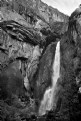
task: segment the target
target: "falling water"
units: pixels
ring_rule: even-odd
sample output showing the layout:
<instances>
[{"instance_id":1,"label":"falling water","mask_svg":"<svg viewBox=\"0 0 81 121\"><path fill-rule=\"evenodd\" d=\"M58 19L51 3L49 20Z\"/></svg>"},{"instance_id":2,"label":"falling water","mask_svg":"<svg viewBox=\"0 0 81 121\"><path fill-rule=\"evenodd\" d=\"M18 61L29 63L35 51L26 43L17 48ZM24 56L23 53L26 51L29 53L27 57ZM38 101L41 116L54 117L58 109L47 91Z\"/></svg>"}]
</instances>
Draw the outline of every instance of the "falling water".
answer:
<instances>
[{"instance_id":1,"label":"falling water","mask_svg":"<svg viewBox=\"0 0 81 121\"><path fill-rule=\"evenodd\" d=\"M45 114L47 110L48 111L49 111L53 109L54 105L54 104L56 101L55 97L57 86L56 86L58 78L60 77L60 41L59 41L56 46L55 56L53 65L53 69L52 82L52 86L47 89L44 94L43 100L41 102L39 110L39 114L40 116Z\"/></svg>"}]
</instances>

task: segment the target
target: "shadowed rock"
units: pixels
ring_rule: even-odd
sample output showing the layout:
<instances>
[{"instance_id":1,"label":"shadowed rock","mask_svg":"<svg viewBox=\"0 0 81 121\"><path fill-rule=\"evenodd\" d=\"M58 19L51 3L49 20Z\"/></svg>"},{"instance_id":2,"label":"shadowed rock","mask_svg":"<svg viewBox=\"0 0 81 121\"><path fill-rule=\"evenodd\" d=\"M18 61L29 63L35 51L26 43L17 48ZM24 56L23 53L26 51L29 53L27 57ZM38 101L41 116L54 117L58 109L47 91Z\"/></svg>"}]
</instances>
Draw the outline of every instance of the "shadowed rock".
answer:
<instances>
[{"instance_id":1,"label":"shadowed rock","mask_svg":"<svg viewBox=\"0 0 81 121\"><path fill-rule=\"evenodd\" d=\"M34 85L36 82L35 88L35 92L34 92L36 97L38 100L39 103L40 101L43 97L43 95L46 89L50 84L51 86L52 81L51 83L52 69L53 60L55 55L56 43L53 43L49 45L46 50L42 56L41 60L40 60L37 72L34 78L35 81L32 81L35 83L32 85L34 89Z\"/></svg>"},{"instance_id":2,"label":"shadowed rock","mask_svg":"<svg viewBox=\"0 0 81 121\"><path fill-rule=\"evenodd\" d=\"M18 64L19 63L15 62L9 65L9 66L2 70L2 72L0 74L0 96L5 99L6 98L10 98L14 95L15 96L19 96L17 97L22 96L24 96L24 84L22 75L19 69L18 68Z\"/></svg>"},{"instance_id":3,"label":"shadowed rock","mask_svg":"<svg viewBox=\"0 0 81 121\"><path fill-rule=\"evenodd\" d=\"M20 41L29 43L33 45L42 45L43 44L40 36L34 29L25 27L26 26L23 26L20 24L12 20L8 21L6 21L0 22L0 27L6 32L14 39L16 39Z\"/></svg>"}]
</instances>

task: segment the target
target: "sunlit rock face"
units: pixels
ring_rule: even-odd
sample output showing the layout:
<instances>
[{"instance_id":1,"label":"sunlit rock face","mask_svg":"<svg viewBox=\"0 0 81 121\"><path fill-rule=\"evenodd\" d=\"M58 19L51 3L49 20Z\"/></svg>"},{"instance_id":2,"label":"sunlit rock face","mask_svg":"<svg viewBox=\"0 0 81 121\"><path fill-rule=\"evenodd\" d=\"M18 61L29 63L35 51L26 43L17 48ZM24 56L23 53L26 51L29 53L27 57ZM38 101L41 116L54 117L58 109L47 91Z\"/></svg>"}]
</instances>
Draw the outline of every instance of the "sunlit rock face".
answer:
<instances>
[{"instance_id":1,"label":"sunlit rock face","mask_svg":"<svg viewBox=\"0 0 81 121\"><path fill-rule=\"evenodd\" d=\"M50 26L49 25L53 26L53 25L55 22L61 22L61 23L64 23L68 21L68 16L64 15L63 13L59 12L58 10L47 5L40 0L24 0L23 3L22 0L12 0L11 2L10 0L5 1L7 0L1 1L1 7L5 7L8 8L10 11L13 11L13 12L11 12L11 14L9 13L9 16L13 16L14 17L14 15L17 15L18 17L16 17L14 19L16 19L16 22L18 20L18 17L21 18L19 19L20 22L21 22L21 24L23 23L25 25L27 24L29 27L34 27L35 28L38 29L39 32L42 33L40 31L43 28L46 28L48 30L49 29L50 30ZM23 18L26 20L27 20L22 22ZM18 15L19 13L22 17L21 17ZM17 11L18 14L16 14ZM16 12L14 12L15 10ZM54 29L56 31L56 29ZM13 15L10 15L13 14ZM22 19L20 20L20 19ZM6 13L6 12L5 12ZM13 12L14 12L14 13ZM3 16L4 17L4 16ZM10 18L10 17L9 17ZM61 28L60 28L61 29Z\"/></svg>"},{"instance_id":2,"label":"sunlit rock face","mask_svg":"<svg viewBox=\"0 0 81 121\"><path fill-rule=\"evenodd\" d=\"M47 89L46 90L44 94L43 100L41 102L39 110L39 115L43 115L47 112L45 111L49 111L56 107L56 94L58 86L57 88L57 82L60 76L60 42L58 42L56 46L55 56L53 64L53 68L52 81L52 86Z\"/></svg>"},{"instance_id":3,"label":"sunlit rock face","mask_svg":"<svg viewBox=\"0 0 81 121\"><path fill-rule=\"evenodd\" d=\"M24 79L24 83L27 90L28 88L28 84L29 86L28 81L29 79L30 81L31 86L32 85L32 81L31 80L33 79L33 75L36 73L37 65L38 67L39 58L41 55L41 51L39 47L40 46L35 46L33 49L32 55L29 59L29 61L27 65L28 65L26 71L26 75Z\"/></svg>"},{"instance_id":4,"label":"sunlit rock face","mask_svg":"<svg viewBox=\"0 0 81 121\"><path fill-rule=\"evenodd\" d=\"M52 6L49 6L44 3L40 0L39 0L38 5L39 14L45 19L48 23L58 21L62 22L67 21L67 19L68 17L63 14L56 9L51 7Z\"/></svg>"}]
</instances>

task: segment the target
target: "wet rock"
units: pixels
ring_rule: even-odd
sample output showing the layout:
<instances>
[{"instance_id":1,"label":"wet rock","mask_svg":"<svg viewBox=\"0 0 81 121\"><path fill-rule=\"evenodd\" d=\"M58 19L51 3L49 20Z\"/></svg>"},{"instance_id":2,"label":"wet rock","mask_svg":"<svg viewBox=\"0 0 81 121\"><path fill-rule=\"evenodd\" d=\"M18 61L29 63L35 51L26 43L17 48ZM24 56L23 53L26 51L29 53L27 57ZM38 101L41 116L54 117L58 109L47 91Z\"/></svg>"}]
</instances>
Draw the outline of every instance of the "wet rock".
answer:
<instances>
[{"instance_id":1,"label":"wet rock","mask_svg":"<svg viewBox=\"0 0 81 121\"><path fill-rule=\"evenodd\" d=\"M33 83L37 83L35 84L37 85L33 84L35 85L35 92L34 92L36 97L38 100L39 103L40 101L43 97L43 95L46 89L50 84L51 86L52 81L51 83L52 69L53 60L55 55L56 43L53 43L49 45L46 50L42 56L41 60L40 61L36 75L34 79L36 81Z\"/></svg>"}]
</instances>

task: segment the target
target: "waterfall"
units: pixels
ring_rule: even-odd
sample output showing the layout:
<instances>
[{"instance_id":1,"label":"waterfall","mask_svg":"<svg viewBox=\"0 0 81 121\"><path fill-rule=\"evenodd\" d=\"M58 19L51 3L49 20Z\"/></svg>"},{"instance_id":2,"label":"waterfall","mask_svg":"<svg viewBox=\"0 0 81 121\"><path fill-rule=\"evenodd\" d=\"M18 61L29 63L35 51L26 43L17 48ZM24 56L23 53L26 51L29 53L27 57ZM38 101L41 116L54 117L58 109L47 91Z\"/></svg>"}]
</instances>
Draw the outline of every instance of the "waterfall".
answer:
<instances>
[{"instance_id":1,"label":"waterfall","mask_svg":"<svg viewBox=\"0 0 81 121\"><path fill-rule=\"evenodd\" d=\"M60 41L59 41L56 46L55 56L53 64L53 68L52 81L52 86L47 89L46 90L44 94L43 100L41 102L39 109L39 114L40 116L45 114L47 110L48 111L52 110L56 102L56 101L55 97L56 99L55 95L57 90L57 82L60 76Z\"/></svg>"}]
</instances>

